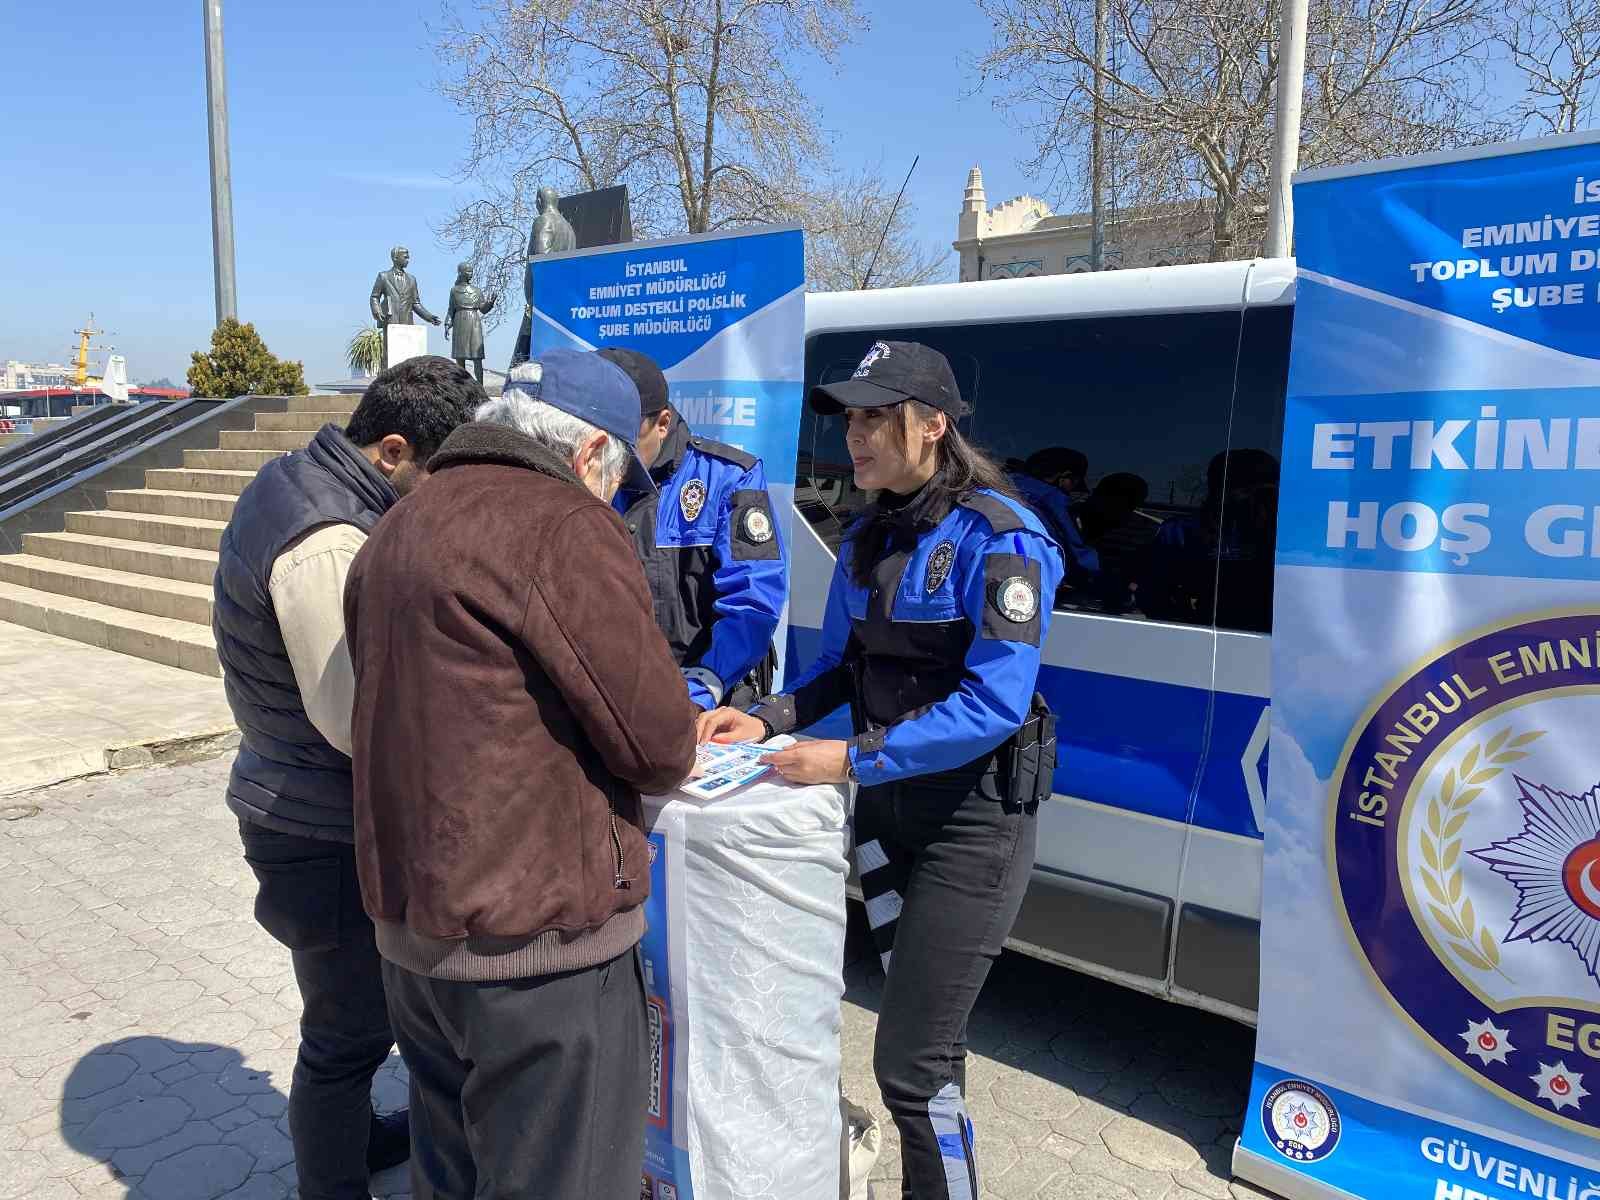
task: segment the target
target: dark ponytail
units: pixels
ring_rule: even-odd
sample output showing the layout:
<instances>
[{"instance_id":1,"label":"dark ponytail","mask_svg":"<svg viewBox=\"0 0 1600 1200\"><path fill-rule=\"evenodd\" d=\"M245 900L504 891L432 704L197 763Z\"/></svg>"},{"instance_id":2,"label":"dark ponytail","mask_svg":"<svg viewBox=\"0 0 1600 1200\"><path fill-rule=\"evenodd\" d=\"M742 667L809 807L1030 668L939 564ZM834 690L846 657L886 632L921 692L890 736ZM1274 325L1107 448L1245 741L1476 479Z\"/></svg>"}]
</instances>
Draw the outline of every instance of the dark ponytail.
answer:
<instances>
[{"instance_id":1,"label":"dark ponytail","mask_svg":"<svg viewBox=\"0 0 1600 1200\"><path fill-rule=\"evenodd\" d=\"M938 462L933 476L907 503L879 492L847 536L851 549L850 573L855 584L869 586L873 570L886 553L911 546L922 534L938 525L961 500L975 490L991 490L1015 499L1015 492L1003 470L991 458L962 435L951 420L937 446ZM901 444L909 445L909 422L913 415L925 418L937 410L912 400L898 406L902 413Z\"/></svg>"}]
</instances>

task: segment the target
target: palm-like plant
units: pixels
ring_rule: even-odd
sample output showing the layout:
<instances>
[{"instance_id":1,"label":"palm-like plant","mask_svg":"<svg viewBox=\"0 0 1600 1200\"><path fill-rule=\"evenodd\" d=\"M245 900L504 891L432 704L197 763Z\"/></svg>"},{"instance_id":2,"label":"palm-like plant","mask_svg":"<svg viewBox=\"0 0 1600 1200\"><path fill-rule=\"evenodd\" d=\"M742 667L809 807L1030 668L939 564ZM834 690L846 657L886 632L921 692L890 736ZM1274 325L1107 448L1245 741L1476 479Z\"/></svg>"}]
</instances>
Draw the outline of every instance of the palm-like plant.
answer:
<instances>
[{"instance_id":1,"label":"palm-like plant","mask_svg":"<svg viewBox=\"0 0 1600 1200\"><path fill-rule=\"evenodd\" d=\"M383 331L370 325L357 330L347 345L347 361L353 375L372 376L382 370L384 363L384 346Z\"/></svg>"}]
</instances>

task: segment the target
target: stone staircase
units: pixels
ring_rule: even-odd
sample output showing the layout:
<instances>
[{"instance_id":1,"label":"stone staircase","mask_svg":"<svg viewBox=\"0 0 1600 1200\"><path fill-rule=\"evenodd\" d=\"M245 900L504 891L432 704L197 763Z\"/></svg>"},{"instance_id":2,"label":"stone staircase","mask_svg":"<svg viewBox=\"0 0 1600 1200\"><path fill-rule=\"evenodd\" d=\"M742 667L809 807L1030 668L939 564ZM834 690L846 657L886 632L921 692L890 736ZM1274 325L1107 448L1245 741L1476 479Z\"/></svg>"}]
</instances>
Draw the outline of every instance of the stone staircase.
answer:
<instances>
[{"instance_id":1,"label":"stone staircase","mask_svg":"<svg viewBox=\"0 0 1600 1200\"><path fill-rule=\"evenodd\" d=\"M359 397L336 395L291 397L285 412L258 414L254 431L223 431L218 449L184 450L182 468L147 471L144 489L107 492L108 509L67 514L63 532L25 534L22 554L0 556L0 619L55 635L211 676L221 675L211 629L212 585L221 535L238 496L262 466L285 453L303 447L325 422L345 422Z\"/></svg>"}]
</instances>

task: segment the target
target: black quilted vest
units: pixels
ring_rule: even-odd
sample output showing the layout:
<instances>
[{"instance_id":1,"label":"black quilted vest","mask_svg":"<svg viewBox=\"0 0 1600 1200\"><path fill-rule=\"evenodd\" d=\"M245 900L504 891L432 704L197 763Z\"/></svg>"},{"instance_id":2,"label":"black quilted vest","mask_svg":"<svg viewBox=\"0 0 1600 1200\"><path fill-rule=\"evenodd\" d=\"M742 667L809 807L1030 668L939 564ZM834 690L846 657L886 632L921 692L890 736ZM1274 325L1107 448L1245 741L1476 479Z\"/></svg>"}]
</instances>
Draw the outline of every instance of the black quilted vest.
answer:
<instances>
[{"instance_id":1,"label":"black quilted vest","mask_svg":"<svg viewBox=\"0 0 1600 1200\"><path fill-rule=\"evenodd\" d=\"M213 627L228 700L243 737L228 783L227 804L238 817L282 832L352 843L352 761L323 738L306 714L269 592L270 571L281 552L305 532L324 524L349 524L369 532L397 497L391 486L334 424L323 426L307 448L267 464L241 495L221 542L214 591Z\"/></svg>"}]
</instances>

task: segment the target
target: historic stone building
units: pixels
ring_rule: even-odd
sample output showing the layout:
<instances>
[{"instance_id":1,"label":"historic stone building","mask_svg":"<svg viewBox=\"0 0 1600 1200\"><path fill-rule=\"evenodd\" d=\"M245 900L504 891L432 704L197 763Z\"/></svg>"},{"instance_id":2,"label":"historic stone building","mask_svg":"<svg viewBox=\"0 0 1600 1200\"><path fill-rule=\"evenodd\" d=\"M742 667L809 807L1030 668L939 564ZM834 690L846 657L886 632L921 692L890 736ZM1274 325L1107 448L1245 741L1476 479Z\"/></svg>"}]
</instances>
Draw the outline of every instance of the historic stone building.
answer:
<instances>
[{"instance_id":1,"label":"historic stone building","mask_svg":"<svg viewBox=\"0 0 1600 1200\"><path fill-rule=\"evenodd\" d=\"M960 281L1014 278L1090 271L1091 214L1056 215L1044 201L1026 194L988 208L981 170L975 166L969 173L954 246L960 256ZM1173 204L1135 214L1107 213L1104 260L1107 270L1205 261L1211 242L1205 217L1190 206Z\"/></svg>"}]
</instances>

